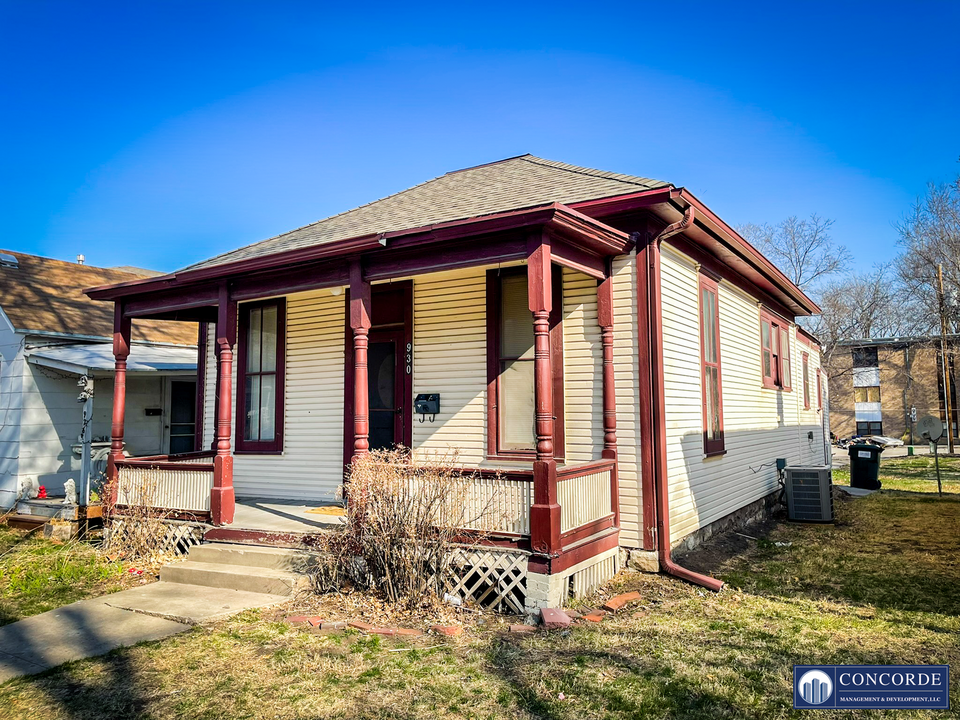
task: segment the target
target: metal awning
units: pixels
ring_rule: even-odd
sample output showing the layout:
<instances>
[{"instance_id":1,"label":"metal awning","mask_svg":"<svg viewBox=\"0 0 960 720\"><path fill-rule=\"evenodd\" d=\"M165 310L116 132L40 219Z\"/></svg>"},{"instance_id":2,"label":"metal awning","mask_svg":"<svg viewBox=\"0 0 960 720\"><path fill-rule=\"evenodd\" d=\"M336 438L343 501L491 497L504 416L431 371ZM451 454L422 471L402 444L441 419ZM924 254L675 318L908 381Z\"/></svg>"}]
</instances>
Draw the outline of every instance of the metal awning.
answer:
<instances>
[{"instance_id":1,"label":"metal awning","mask_svg":"<svg viewBox=\"0 0 960 720\"><path fill-rule=\"evenodd\" d=\"M53 369L80 375L89 374L95 375L113 371L116 366L111 343L78 343L31 349L26 352L28 362ZM133 343L127 362L127 373L183 374L196 372L197 362L197 349L193 347Z\"/></svg>"}]
</instances>

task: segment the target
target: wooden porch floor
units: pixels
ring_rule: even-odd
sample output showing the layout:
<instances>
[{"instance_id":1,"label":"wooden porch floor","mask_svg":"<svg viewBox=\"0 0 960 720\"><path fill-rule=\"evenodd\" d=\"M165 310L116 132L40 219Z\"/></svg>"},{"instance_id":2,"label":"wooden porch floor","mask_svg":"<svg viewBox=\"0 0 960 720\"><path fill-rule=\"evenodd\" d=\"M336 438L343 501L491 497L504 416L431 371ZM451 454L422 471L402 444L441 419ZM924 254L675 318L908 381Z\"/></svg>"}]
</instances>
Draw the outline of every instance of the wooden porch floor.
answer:
<instances>
[{"instance_id":1,"label":"wooden porch floor","mask_svg":"<svg viewBox=\"0 0 960 720\"><path fill-rule=\"evenodd\" d=\"M309 534L331 529L343 524L344 518L337 513L342 512L341 505L328 502L319 502L313 503L301 501L266 498L237 498L233 523L227 527L233 530L250 530L286 533Z\"/></svg>"}]
</instances>

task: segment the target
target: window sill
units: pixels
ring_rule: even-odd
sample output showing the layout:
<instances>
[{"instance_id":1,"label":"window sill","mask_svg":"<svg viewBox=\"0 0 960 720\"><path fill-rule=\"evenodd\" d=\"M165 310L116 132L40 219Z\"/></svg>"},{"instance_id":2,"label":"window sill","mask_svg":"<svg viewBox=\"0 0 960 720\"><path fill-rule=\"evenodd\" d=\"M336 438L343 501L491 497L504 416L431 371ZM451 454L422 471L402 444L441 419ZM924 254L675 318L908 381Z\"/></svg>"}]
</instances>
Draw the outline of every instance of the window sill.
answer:
<instances>
[{"instance_id":1,"label":"window sill","mask_svg":"<svg viewBox=\"0 0 960 720\"><path fill-rule=\"evenodd\" d=\"M498 454L488 454L485 456L487 461L493 461L526 462L531 463L536 462L537 458L535 453L502 453ZM558 464L564 463L564 457L555 455L553 458Z\"/></svg>"},{"instance_id":2,"label":"window sill","mask_svg":"<svg viewBox=\"0 0 960 720\"><path fill-rule=\"evenodd\" d=\"M724 450L715 451L703 454L703 459L707 459L725 456L727 452L724 448Z\"/></svg>"},{"instance_id":3,"label":"window sill","mask_svg":"<svg viewBox=\"0 0 960 720\"><path fill-rule=\"evenodd\" d=\"M244 450L236 449L232 450L232 455L267 455L278 456L283 455L283 451L281 450L242 449Z\"/></svg>"}]
</instances>

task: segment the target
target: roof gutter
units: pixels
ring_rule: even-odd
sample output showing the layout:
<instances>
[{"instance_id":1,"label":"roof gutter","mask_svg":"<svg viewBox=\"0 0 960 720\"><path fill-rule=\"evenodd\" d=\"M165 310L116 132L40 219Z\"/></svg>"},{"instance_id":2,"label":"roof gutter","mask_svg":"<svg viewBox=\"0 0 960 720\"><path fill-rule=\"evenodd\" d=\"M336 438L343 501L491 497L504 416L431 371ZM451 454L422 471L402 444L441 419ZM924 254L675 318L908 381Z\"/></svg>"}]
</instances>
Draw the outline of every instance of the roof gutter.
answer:
<instances>
[{"instance_id":1,"label":"roof gutter","mask_svg":"<svg viewBox=\"0 0 960 720\"><path fill-rule=\"evenodd\" d=\"M648 456L643 463L645 471L651 471L652 481L643 484L644 495L651 491L655 502L656 542L660 568L663 572L714 591L719 591L724 583L717 579L683 568L671 559L669 493L667 470L667 447L663 349L660 245L665 239L682 232L693 225L696 215L694 205L689 205L681 220L668 226L655 236L650 237L646 245L638 255L638 288L646 288L646 298L640 311L646 315L640 322L640 327L647 330L648 367L640 369L642 378L644 369L649 370L650 390L645 402L641 394L642 410L653 441L647 448ZM641 258L646 259L641 268Z\"/></svg>"}]
</instances>

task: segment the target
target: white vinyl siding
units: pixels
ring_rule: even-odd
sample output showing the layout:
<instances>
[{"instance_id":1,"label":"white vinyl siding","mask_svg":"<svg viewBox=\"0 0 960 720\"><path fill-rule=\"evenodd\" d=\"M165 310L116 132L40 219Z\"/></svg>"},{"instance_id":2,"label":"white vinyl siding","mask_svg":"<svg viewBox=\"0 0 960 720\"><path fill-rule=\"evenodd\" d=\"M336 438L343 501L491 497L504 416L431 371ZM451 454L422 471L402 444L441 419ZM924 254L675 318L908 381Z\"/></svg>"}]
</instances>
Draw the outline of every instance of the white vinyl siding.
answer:
<instances>
[{"instance_id":1,"label":"white vinyl siding","mask_svg":"<svg viewBox=\"0 0 960 720\"><path fill-rule=\"evenodd\" d=\"M203 383L203 408L201 421L202 425L202 442L199 450L211 450L216 435L215 420L216 382L218 373L217 358L215 350L216 346L216 323L208 323L205 351L205 359Z\"/></svg>"},{"instance_id":2,"label":"white vinyl siding","mask_svg":"<svg viewBox=\"0 0 960 720\"><path fill-rule=\"evenodd\" d=\"M236 455L234 459L234 486L236 496L312 500L332 500L343 478L343 426L345 315L344 294L334 297L328 289L294 295L287 297L286 320L286 347L283 455ZM236 409L236 364L234 364L234 409Z\"/></svg>"},{"instance_id":3,"label":"white vinyl siding","mask_svg":"<svg viewBox=\"0 0 960 720\"><path fill-rule=\"evenodd\" d=\"M599 459L603 448L603 396L601 339L597 316L597 280L574 270L563 268L563 331L565 442L565 460L567 464L580 464Z\"/></svg>"},{"instance_id":4,"label":"white vinyl siding","mask_svg":"<svg viewBox=\"0 0 960 720\"><path fill-rule=\"evenodd\" d=\"M613 261L614 358L617 420L618 475L621 523L620 544L629 547L641 546L642 507L639 458L641 441L639 423L640 392L636 284L636 255L616 257Z\"/></svg>"},{"instance_id":5,"label":"white vinyl siding","mask_svg":"<svg viewBox=\"0 0 960 720\"><path fill-rule=\"evenodd\" d=\"M459 450L459 462L466 465L484 464L486 448L486 388L487 384L486 329L486 268L473 268L467 270L438 273L417 277L414 282L414 343L413 394L440 393L440 412L434 421L419 422L421 416L413 416L413 446L416 451L446 453L455 448Z\"/></svg>"},{"instance_id":6,"label":"white vinyl siding","mask_svg":"<svg viewBox=\"0 0 960 720\"><path fill-rule=\"evenodd\" d=\"M667 244L662 253L663 342L664 347L667 453L671 534L671 543L778 489L775 459L786 457L788 464L824 463L820 415L814 402L810 411L803 411L801 352L808 349L796 342L796 328L790 327L793 391L763 389L760 364L759 309L757 301L727 282L720 281L718 297L725 456L704 458L698 312L698 272L694 262ZM813 351L809 353L811 372L818 366ZM815 396L815 375L810 376ZM806 439L811 430L814 440Z\"/></svg>"}]
</instances>

